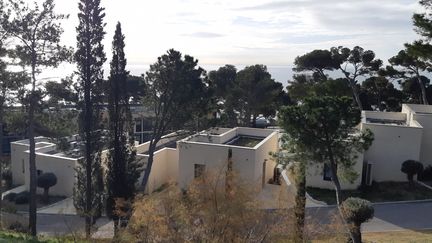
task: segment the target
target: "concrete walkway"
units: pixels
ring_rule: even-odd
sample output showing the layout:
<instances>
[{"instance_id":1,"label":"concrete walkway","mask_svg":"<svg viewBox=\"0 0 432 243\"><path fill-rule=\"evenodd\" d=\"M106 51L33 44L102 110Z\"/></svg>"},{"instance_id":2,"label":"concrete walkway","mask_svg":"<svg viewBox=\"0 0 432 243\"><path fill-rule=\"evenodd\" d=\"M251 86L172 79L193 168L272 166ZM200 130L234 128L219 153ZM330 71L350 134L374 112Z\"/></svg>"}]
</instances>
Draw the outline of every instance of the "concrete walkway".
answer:
<instances>
[{"instance_id":1,"label":"concrete walkway","mask_svg":"<svg viewBox=\"0 0 432 243\"><path fill-rule=\"evenodd\" d=\"M53 204L37 210L38 213L45 214L53 214L72 215L77 215L76 210L73 204L73 199L71 198L67 198L63 200Z\"/></svg>"}]
</instances>

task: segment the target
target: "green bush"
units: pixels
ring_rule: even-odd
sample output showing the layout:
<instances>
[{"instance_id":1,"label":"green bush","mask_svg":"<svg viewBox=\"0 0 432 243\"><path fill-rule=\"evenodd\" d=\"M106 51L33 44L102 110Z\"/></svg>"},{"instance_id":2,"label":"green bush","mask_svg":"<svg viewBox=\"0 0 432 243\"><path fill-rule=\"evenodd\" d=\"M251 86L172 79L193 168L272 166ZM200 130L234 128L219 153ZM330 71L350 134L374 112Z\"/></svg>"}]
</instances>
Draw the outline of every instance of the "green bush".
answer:
<instances>
[{"instance_id":1,"label":"green bush","mask_svg":"<svg viewBox=\"0 0 432 243\"><path fill-rule=\"evenodd\" d=\"M44 202L48 202L49 200L49 188L57 184L57 178L55 174L53 173L44 173L38 177L37 180L37 186L43 188L44 190L44 194L43 198Z\"/></svg>"},{"instance_id":2,"label":"green bush","mask_svg":"<svg viewBox=\"0 0 432 243\"><path fill-rule=\"evenodd\" d=\"M418 175L418 179L422 181L432 181L432 166L430 165L429 165Z\"/></svg>"},{"instance_id":3,"label":"green bush","mask_svg":"<svg viewBox=\"0 0 432 243\"><path fill-rule=\"evenodd\" d=\"M367 221L372 218L373 218L374 214L374 209L372 205L369 201L359 198L349 197L342 203L341 208L343 214L347 223L351 224L350 230L352 235L359 241L356 242L361 242L361 224Z\"/></svg>"},{"instance_id":4,"label":"green bush","mask_svg":"<svg viewBox=\"0 0 432 243\"><path fill-rule=\"evenodd\" d=\"M407 178L411 186L413 185L413 179L414 175L418 175L422 173L423 169L423 165L421 162L413 160L407 160L403 162L401 166L401 171L406 174L407 174Z\"/></svg>"}]
</instances>

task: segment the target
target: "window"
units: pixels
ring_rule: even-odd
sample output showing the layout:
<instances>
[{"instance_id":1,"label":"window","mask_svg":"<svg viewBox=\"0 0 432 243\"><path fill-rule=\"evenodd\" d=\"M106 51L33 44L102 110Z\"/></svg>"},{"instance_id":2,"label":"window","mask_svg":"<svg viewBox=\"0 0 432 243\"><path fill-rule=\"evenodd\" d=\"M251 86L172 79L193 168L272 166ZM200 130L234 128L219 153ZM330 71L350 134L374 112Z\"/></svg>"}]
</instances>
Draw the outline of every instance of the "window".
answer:
<instances>
[{"instance_id":1,"label":"window","mask_svg":"<svg viewBox=\"0 0 432 243\"><path fill-rule=\"evenodd\" d=\"M195 164L194 167L194 178L198 178L202 176L204 174L205 170L205 165L199 164Z\"/></svg>"},{"instance_id":2,"label":"window","mask_svg":"<svg viewBox=\"0 0 432 243\"><path fill-rule=\"evenodd\" d=\"M135 120L135 132L142 132L142 126L140 125L142 125L140 120Z\"/></svg>"},{"instance_id":3,"label":"window","mask_svg":"<svg viewBox=\"0 0 432 243\"><path fill-rule=\"evenodd\" d=\"M24 175L25 171L25 163L23 158L22 160L22 172Z\"/></svg>"},{"instance_id":4,"label":"window","mask_svg":"<svg viewBox=\"0 0 432 243\"><path fill-rule=\"evenodd\" d=\"M331 181L332 179L332 175L331 170L329 165L325 164L324 163L323 179L323 180L327 181Z\"/></svg>"}]
</instances>

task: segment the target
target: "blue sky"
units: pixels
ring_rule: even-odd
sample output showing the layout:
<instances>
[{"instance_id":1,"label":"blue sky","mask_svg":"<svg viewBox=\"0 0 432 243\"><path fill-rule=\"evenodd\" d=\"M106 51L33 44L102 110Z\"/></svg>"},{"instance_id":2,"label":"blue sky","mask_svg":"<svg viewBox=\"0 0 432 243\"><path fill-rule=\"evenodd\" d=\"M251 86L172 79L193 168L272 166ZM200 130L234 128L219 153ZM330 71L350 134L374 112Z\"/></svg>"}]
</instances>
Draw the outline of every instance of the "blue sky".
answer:
<instances>
[{"instance_id":1,"label":"blue sky","mask_svg":"<svg viewBox=\"0 0 432 243\"><path fill-rule=\"evenodd\" d=\"M416 0L294 0L280 1L258 0L144 0L102 0L102 4L106 9L107 34L105 40L105 48L109 57L114 28L117 21L121 21L126 39L126 51L130 70L135 74L143 73L155 59L171 47L199 59L200 65L210 70L225 64L233 64L241 67L258 63L267 65L276 80L284 83L291 78L292 73L291 69L294 58L314 49L325 49L341 45L351 47L358 45L375 51L378 57L385 60L394 55L403 47L403 43L410 42L417 38L413 30L411 17L414 11L420 10ZM64 22L65 33L62 39L65 44L75 46L75 28L77 24L77 0L57 0L57 12L70 14L70 19Z\"/></svg>"}]
</instances>

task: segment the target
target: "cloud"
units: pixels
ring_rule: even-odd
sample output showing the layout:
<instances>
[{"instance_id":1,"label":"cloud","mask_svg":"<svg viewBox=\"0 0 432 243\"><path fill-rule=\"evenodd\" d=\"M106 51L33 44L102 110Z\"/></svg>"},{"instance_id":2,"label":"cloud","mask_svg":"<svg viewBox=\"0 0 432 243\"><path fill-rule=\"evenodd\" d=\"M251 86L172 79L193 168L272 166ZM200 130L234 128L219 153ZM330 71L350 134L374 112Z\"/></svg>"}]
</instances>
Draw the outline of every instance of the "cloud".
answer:
<instances>
[{"instance_id":1,"label":"cloud","mask_svg":"<svg viewBox=\"0 0 432 243\"><path fill-rule=\"evenodd\" d=\"M217 38L225 36L223 35L218 33L206 32L193 32L195 33L186 34L182 35L185 36L199 38Z\"/></svg>"}]
</instances>

